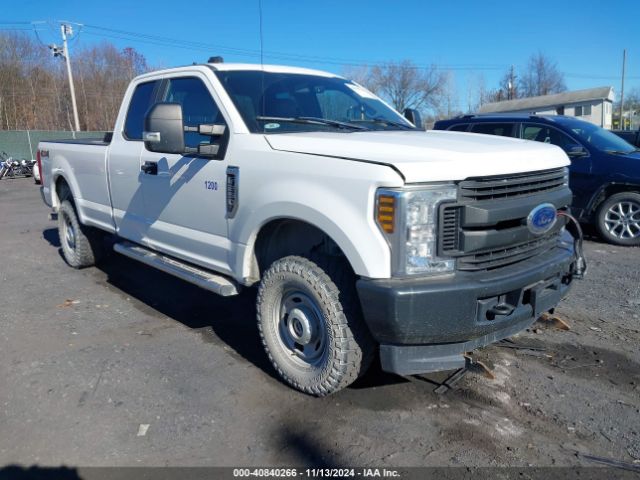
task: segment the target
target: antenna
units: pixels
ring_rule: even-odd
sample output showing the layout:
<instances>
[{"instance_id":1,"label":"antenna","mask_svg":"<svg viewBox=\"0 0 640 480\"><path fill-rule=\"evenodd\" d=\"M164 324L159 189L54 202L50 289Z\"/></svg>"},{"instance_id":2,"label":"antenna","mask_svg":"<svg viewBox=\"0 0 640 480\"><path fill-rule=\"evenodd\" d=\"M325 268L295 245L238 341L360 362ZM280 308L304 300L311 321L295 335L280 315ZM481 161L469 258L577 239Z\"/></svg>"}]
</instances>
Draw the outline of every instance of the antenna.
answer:
<instances>
[{"instance_id":1,"label":"antenna","mask_svg":"<svg viewBox=\"0 0 640 480\"><path fill-rule=\"evenodd\" d=\"M263 19L262 4L262 0L258 0L259 12L259 24L260 46L260 52L261 74L261 84L262 104L261 115L265 116L265 99L264 76L264 70L263 51L264 53L263 44Z\"/></svg>"},{"instance_id":2,"label":"antenna","mask_svg":"<svg viewBox=\"0 0 640 480\"><path fill-rule=\"evenodd\" d=\"M261 66L263 67L264 64L263 59L263 21L262 4L262 0L258 0L259 4L259 24L260 46L260 56Z\"/></svg>"}]
</instances>

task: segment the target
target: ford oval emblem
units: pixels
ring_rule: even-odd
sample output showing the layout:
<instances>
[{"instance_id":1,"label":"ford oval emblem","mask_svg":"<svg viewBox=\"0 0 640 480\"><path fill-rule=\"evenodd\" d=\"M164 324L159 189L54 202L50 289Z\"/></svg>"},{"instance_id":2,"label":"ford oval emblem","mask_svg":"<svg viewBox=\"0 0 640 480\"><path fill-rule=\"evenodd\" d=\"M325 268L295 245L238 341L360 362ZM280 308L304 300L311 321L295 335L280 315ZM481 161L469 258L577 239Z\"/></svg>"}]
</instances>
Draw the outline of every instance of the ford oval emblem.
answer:
<instances>
[{"instance_id":1,"label":"ford oval emblem","mask_svg":"<svg viewBox=\"0 0 640 480\"><path fill-rule=\"evenodd\" d=\"M530 212L527 218L527 224L528 228L533 234L540 235L549 231L554 225L557 219L557 215L555 206L549 203L545 203L537 206Z\"/></svg>"}]
</instances>

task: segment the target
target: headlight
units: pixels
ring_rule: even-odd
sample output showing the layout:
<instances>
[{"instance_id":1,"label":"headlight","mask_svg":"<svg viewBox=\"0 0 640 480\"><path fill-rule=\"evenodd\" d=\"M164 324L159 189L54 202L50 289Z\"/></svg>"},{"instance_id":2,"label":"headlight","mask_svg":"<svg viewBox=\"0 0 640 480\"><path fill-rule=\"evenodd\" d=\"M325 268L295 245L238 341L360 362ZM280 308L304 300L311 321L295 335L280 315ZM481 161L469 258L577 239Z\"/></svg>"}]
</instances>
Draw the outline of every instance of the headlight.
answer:
<instances>
[{"instance_id":1,"label":"headlight","mask_svg":"<svg viewBox=\"0 0 640 480\"><path fill-rule=\"evenodd\" d=\"M449 257L437 257L438 205L444 201L456 200L457 190L454 184L440 184L430 186L413 187L402 189L378 189L376 199L376 221L390 244L392 255L392 275L397 276L444 273L453 271L455 267L455 260Z\"/></svg>"}]
</instances>

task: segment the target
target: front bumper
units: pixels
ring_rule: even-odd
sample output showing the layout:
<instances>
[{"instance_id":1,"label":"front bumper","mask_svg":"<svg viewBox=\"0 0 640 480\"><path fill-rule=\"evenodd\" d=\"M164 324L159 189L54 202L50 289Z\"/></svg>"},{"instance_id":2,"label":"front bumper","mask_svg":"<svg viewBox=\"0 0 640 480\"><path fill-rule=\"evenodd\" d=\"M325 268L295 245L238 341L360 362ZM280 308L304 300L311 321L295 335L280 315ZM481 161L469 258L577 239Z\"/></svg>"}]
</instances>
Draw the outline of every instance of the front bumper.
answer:
<instances>
[{"instance_id":1,"label":"front bumper","mask_svg":"<svg viewBox=\"0 0 640 480\"><path fill-rule=\"evenodd\" d=\"M526 328L543 313L554 308L568 292L571 282L571 266L574 261L573 238L565 232L556 247L546 253L508 267L486 272L457 272L446 278L390 279L379 280L361 279L356 283L365 320L373 337L379 342L383 369L394 373L411 374L442 370L464 366L463 353L512 335ZM501 313L497 305L513 307Z\"/></svg>"}]
</instances>

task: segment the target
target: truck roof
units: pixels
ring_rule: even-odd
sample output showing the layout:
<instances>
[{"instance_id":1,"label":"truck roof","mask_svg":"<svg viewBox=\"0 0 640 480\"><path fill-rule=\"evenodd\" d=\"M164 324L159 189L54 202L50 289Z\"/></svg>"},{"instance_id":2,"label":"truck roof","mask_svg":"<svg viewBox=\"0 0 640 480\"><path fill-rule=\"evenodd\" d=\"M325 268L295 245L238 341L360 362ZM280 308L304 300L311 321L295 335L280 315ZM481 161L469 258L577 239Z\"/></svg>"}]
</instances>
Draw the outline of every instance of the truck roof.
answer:
<instances>
[{"instance_id":1,"label":"truck roof","mask_svg":"<svg viewBox=\"0 0 640 480\"><path fill-rule=\"evenodd\" d=\"M188 65L148 72L141 75L135 78L144 78L150 76L155 76L159 74L167 74L181 71L187 68L192 68L195 66L205 66L217 71L250 71L252 70L259 71L263 70L267 72L300 74L313 75L328 77L343 78L340 76L332 73L319 70L310 69L299 67L286 66L280 65L232 63L206 63L200 64Z\"/></svg>"},{"instance_id":2,"label":"truck roof","mask_svg":"<svg viewBox=\"0 0 640 480\"><path fill-rule=\"evenodd\" d=\"M243 63L209 63L208 65L215 70L224 71L232 71L263 70L268 72L287 73L292 73L323 76L328 77L340 77L339 75L319 70L297 67L278 65L245 64Z\"/></svg>"}]
</instances>

